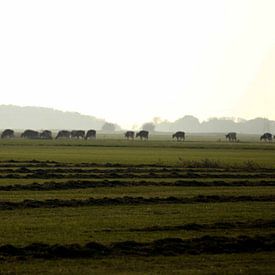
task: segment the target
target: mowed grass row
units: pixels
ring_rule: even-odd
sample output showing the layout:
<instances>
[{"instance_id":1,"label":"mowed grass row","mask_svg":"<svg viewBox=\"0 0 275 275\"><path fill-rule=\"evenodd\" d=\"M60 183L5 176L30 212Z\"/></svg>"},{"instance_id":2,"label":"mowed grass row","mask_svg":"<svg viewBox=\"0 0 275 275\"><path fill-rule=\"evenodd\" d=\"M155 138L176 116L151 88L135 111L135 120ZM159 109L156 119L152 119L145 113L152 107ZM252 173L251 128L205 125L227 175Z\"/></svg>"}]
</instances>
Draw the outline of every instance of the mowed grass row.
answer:
<instances>
[{"instance_id":1,"label":"mowed grass row","mask_svg":"<svg viewBox=\"0 0 275 275\"><path fill-rule=\"evenodd\" d=\"M74 199L78 200L91 198L105 198L103 197L113 198L126 196L147 198L154 197L160 197L164 198L172 196L176 197L209 196L266 196L274 194L275 178L275 169L263 167L254 162L245 162L241 164L232 166L228 166L221 162L206 159L201 161L184 162L182 165L168 166L158 164L150 165L130 165L112 164L78 163L80 164L69 163L29 161L24 162L12 161L1 162L0 177L0 196L2 201L43 200L50 199L69 200ZM47 179L49 178L53 180L44 182L40 179ZM206 185L213 185L203 189ZM74 180L64 180L72 178ZM254 182L257 178L259 182ZM226 186L226 184L231 184L231 186Z\"/></svg>"},{"instance_id":2,"label":"mowed grass row","mask_svg":"<svg viewBox=\"0 0 275 275\"><path fill-rule=\"evenodd\" d=\"M275 179L265 178L251 178L247 179L243 178L239 179L219 178L194 179L186 178L138 178L108 179L80 178L62 179L64 178L46 180L44 179L20 179L0 178L0 191L14 191L25 190L42 191L59 190L61 191L67 189L81 189L101 187L123 187L146 186L154 186L189 187L227 187L256 187L275 186Z\"/></svg>"},{"instance_id":3,"label":"mowed grass row","mask_svg":"<svg viewBox=\"0 0 275 275\"><path fill-rule=\"evenodd\" d=\"M260 253L253 253L219 254L209 255L205 254L199 255L189 255L169 257L162 256L156 257L137 257L133 256L109 258L83 259L64 259L52 260L38 259L30 261L19 261L15 262L11 261L1 263L1 269L4 274L44 274L46 270L46 274L83 274L85 275L90 273L97 274L169 274L172 272L175 274L191 274L196 275L207 274L273 274L275 266L272 253L268 252L262 252Z\"/></svg>"},{"instance_id":4,"label":"mowed grass row","mask_svg":"<svg viewBox=\"0 0 275 275\"><path fill-rule=\"evenodd\" d=\"M182 198L188 198L198 196L252 196L256 197L259 196L264 196L275 195L275 187L266 186L260 187L241 187L243 186L235 187L194 187L160 186L132 186L130 187L101 187L80 189L58 190L34 191L36 190L28 191L0 191L0 201L6 201L17 202L25 200L46 200L50 199L69 200L86 200L90 198L97 198L95 199L104 198L133 197L154 198L158 197L161 198L173 197Z\"/></svg>"},{"instance_id":5,"label":"mowed grass row","mask_svg":"<svg viewBox=\"0 0 275 275\"><path fill-rule=\"evenodd\" d=\"M45 207L0 211L3 222L8 218L14 226L9 226L3 229L9 232L11 238L16 235L20 236L14 244L24 244L41 241L49 243L61 243L68 242L84 243L88 241L96 241L102 243L130 240L141 241L151 241L155 239L172 237L187 238L204 236L205 234L235 236L239 234L253 235L258 234L269 234L274 232L275 211L273 202L249 202L214 203L208 202L196 204L168 204L162 203L139 205L105 205L85 207L57 207L53 205L49 208ZM187 198L197 196L251 196L255 197L275 195L275 188L271 186L249 186L229 187L221 186L203 187L165 186L118 186L114 183L113 187L98 187L82 189L31 191L0 191L1 201L19 202L26 200L48 201L52 199L54 204L59 200L86 200L90 198L104 198L133 197L152 198L183 197ZM180 226L187 226L193 223L204 228L197 230L193 230L179 229ZM217 228L210 225L214 223L229 223L234 225ZM107 165L101 172L119 169L116 167L111 168ZM263 222L263 226L253 226L259 219ZM75 168L73 164L63 165L63 167ZM159 178L155 179L153 173L150 180L158 182ZM22 167L28 168L28 164L33 162L26 162ZM246 173L257 174L257 170L253 170ZM18 243L19 239L23 240L21 236L25 236L25 241ZM152 167L143 167L141 168L150 171ZM238 223L250 224L247 228ZM152 168L162 171L157 165ZM221 169L218 173L223 174L225 170ZM196 168L197 172L206 168ZM31 220L35 220L34 224L30 226ZM244 173L244 167L238 171ZM61 223L65 229L60 230ZM272 174L273 169L267 171ZM137 174L136 180L141 176ZM54 234L54 239L49 235ZM125 168L123 172L129 172ZM149 230L153 227L157 230ZM81 229L77 230L78 225ZM262 174L262 168L259 169ZM31 181L35 179L27 179Z\"/></svg>"},{"instance_id":6,"label":"mowed grass row","mask_svg":"<svg viewBox=\"0 0 275 275\"><path fill-rule=\"evenodd\" d=\"M66 244L71 243L78 243L82 244L91 241L96 241L102 243L131 240L140 241L150 241L155 239L171 237L188 238L206 235L234 236L241 235L262 235L274 233L274 227L261 226L254 228L249 228L245 229L241 227L231 228L222 227L218 229L188 230L168 230L152 231L144 230L144 228L160 226L159 227L184 225L192 223L201 224L226 223L252 223L259 219L265 221L274 221L275 217L275 204L268 202L237 202L233 203L216 203L173 205L174 204L151 205L98 206L69 208L57 208L19 209L11 211L0 211L1 218L0 235L0 244L26 245L35 242L41 242L53 244L56 243ZM135 229L141 229L139 232Z\"/></svg>"}]
</instances>

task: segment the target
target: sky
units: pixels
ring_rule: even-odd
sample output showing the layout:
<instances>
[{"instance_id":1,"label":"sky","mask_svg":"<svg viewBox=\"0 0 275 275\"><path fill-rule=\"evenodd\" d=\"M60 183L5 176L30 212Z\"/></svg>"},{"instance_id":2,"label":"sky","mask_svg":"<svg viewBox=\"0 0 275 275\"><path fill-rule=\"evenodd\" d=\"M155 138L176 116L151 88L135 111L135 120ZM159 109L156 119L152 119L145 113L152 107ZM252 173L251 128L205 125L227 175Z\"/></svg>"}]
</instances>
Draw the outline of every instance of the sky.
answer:
<instances>
[{"instance_id":1,"label":"sky","mask_svg":"<svg viewBox=\"0 0 275 275\"><path fill-rule=\"evenodd\" d=\"M248 118L263 117L275 119L275 22L275 0L187 0L175 1L171 0L107 1L61 1L57 0L37 1L11 1L0 1L0 104L49 107L65 111L74 111L115 122L125 127L130 127L149 121L156 117L173 121L185 115L193 115L202 120L212 117L237 117Z\"/></svg>"}]
</instances>

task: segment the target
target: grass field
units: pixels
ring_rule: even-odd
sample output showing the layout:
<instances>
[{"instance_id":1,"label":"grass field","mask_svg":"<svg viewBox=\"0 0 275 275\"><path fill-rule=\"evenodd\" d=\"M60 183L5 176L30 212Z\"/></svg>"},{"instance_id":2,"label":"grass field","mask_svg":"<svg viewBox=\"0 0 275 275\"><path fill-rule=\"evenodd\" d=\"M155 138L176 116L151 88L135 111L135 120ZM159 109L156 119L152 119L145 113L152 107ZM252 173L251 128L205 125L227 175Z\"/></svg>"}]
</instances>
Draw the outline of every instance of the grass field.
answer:
<instances>
[{"instance_id":1,"label":"grass field","mask_svg":"<svg viewBox=\"0 0 275 275\"><path fill-rule=\"evenodd\" d=\"M155 136L149 141L127 141L118 136L102 136L93 141L76 141L57 140L48 141L15 139L0 141L0 274L49 274L112 274L116 273L153 274L274 274L275 266L275 143L260 143L255 136L242 136L239 143L227 143L219 140L223 137L218 135L204 136L197 136L185 142L172 142L168 136Z\"/></svg>"}]
</instances>

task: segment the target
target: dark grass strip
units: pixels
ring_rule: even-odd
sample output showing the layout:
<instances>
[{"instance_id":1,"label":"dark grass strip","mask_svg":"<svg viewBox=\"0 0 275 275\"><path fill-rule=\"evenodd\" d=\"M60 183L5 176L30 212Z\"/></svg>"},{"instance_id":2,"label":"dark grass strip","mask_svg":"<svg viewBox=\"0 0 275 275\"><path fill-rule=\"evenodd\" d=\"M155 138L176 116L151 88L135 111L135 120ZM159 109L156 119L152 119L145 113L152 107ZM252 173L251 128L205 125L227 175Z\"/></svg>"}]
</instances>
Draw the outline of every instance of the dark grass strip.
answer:
<instances>
[{"instance_id":1,"label":"dark grass strip","mask_svg":"<svg viewBox=\"0 0 275 275\"><path fill-rule=\"evenodd\" d=\"M259 219L254 221L238 222L219 222L208 224L204 224L192 223L180 225L170 226L157 226L141 228L135 228L127 229L127 231L134 232L151 232L174 231L182 231L180 230L189 231L201 231L206 230L237 229L260 229L275 228L275 220L265 220ZM110 231L108 228L106 231Z\"/></svg>"},{"instance_id":2,"label":"dark grass strip","mask_svg":"<svg viewBox=\"0 0 275 275\"><path fill-rule=\"evenodd\" d=\"M135 165L136 166L125 166L121 167L111 166L85 166L71 165L67 164L59 166L53 166L48 164L44 166L28 165L8 166L10 165L0 166L0 173L38 173L42 170L49 173L114 173L112 172L123 173L127 172L132 173L179 173L188 172L201 173L205 172L210 173L237 173L235 172L252 174L259 173L266 173L271 174L275 173L275 169L255 169L251 170L243 169L245 170L235 169L207 168L193 168L179 167L175 166L173 167L169 166L163 167L164 166L147 167Z\"/></svg>"},{"instance_id":3,"label":"dark grass strip","mask_svg":"<svg viewBox=\"0 0 275 275\"><path fill-rule=\"evenodd\" d=\"M159 181L160 182L152 181L131 181L109 180L98 181L80 180L70 180L63 182L57 182L53 181L42 183L38 183L34 182L29 184L16 184L1 186L0 184L0 191L20 191L24 190L35 191L65 190L76 189L81 189L107 187L127 187L150 186L155 186L160 187L160 186L183 187L257 187L261 186L270 187L275 186L275 181L270 180L270 181L265 180L257 181L242 180L240 181L232 181L228 182L220 180L221 181L204 181L190 180L185 181L181 180L169 182Z\"/></svg>"},{"instance_id":4,"label":"dark grass strip","mask_svg":"<svg viewBox=\"0 0 275 275\"><path fill-rule=\"evenodd\" d=\"M81 163L71 163L52 161L42 161L34 160L22 161L14 160L0 161L0 168L14 168L23 166L28 167L44 167L48 168L61 167L96 167L127 168L169 168L192 169L222 170L227 171L233 170L252 171L275 171L275 169L270 167L264 166L256 162L250 160L239 163L228 163L217 160L208 159L194 160L186 160L179 158L178 164L170 165L160 163L150 164L139 164L135 165L131 164L111 163L89 163L85 162Z\"/></svg>"},{"instance_id":5,"label":"dark grass strip","mask_svg":"<svg viewBox=\"0 0 275 275\"><path fill-rule=\"evenodd\" d=\"M132 164L110 163L96 163L92 162L74 163L67 162L47 161L30 160L26 161L12 160L8 160L6 161L0 161L0 167L18 167L22 166L37 167L90 167L141 167L182 167L181 165L153 164L138 164L134 165Z\"/></svg>"},{"instance_id":6,"label":"dark grass strip","mask_svg":"<svg viewBox=\"0 0 275 275\"><path fill-rule=\"evenodd\" d=\"M187 254L200 254L205 253L210 254L233 253L241 253L270 252L275 251L275 234L271 235L250 237L246 236L233 237L211 236L206 235L200 238L185 239L177 238L173 238L159 239L152 242L144 242L144 243L132 241L117 242L106 245L94 242L89 242L84 245L76 244L70 244L66 245L58 244L52 245L40 243L36 243L23 247L17 247L10 244L6 245L0 246L0 255L3 257L21 257L48 258L74 258L109 257L125 255L142 256L173 256Z\"/></svg>"},{"instance_id":7,"label":"dark grass strip","mask_svg":"<svg viewBox=\"0 0 275 275\"><path fill-rule=\"evenodd\" d=\"M171 179L179 179L177 178L186 179L248 179L261 179L266 178L275 179L275 173L248 173L244 174L232 173L196 173L192 172L180 173L179 172L161 173L152 172L146 173L132 173L124 172L108 171L97 173L98 172L72 173L62 173L50 172L46 170L41 169L36 171L33 173L14 173L4 174L0 175L0 179L64 179L62 178L69 179L81 178L84 179L118 179L122 178L127 179L131 178L136 179L164 179L162 178Z\"/></svg>"},{"instance_id":8,"label":"dark grass strip","mask_svg":"<svg viewBox=\"0 0 275 275\"><path fill-rule=\"evenodd\" d=\"M85 200L77 200L73 199L69 200L52 199L40 201L41 200L26 200L18 202L0 201L0 210L12 210L16 209L37 208L46 208L69 207L98 206L107 206L124 205L165 204L179 204L202 203L212 203L235 202L275 202L275 195L263 196L217 196L219 195L207 196L200 195L193 197L189 198L173 197L162 198L156 197L149 198L139 197L127 197L129 196L114 198L102 198L98 199L94 198L90 198Z\"/></svg>"}]
</instances>

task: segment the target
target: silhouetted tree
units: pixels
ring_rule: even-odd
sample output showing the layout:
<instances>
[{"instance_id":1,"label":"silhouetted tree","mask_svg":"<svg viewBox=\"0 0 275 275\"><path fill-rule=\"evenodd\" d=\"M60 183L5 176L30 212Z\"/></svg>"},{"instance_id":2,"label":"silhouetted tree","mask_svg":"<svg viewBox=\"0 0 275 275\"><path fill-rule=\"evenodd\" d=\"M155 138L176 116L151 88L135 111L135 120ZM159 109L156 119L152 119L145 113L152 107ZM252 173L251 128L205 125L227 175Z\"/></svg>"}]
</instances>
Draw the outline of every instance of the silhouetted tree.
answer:
<instances>
[{"instance_id":1,"label":"silhouetted tree","mask_svg":"<svg viewBox=\"0 0 275 275\"><path fill-rule=\"evenodd\" d=\"M105 131L115 131L116 127L116 125L112 123L107 122L102 126L102 130Z\"/></svg>"},{"instance_id":2,"label":"silhouetted tree","mask_svg":"<svg viewBox=\"0 0 275 275\"><path fill-rule=\"evenodd\" d=\"M151 132L149 131L154 131L155 129L155 124L151 122L147 122L149 123L145 123L142 125L142 129Z\"/></svg>"}]
</instances>

